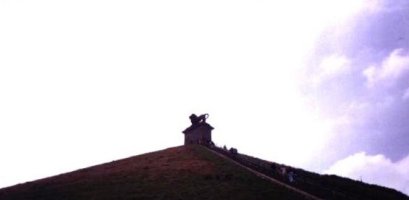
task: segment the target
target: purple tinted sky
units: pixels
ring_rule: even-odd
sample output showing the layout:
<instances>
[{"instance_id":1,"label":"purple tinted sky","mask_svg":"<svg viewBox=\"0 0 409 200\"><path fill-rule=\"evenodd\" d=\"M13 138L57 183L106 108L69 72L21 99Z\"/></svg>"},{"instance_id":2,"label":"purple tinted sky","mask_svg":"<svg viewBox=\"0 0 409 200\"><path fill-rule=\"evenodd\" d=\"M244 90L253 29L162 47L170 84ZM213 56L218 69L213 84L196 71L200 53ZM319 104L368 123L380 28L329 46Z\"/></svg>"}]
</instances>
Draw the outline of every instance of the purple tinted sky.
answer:
<instances>
[{"instance_id":1,"label":"purple tinted sky","mask_svg":"<svg viewBox=\"0 0 409 200\"><path fill-rule=\"evenodd\" d=\"M327 173L333 173L378 184L396 188L409 194L409 182L407 178L409 171L409 82L409 1L378 1L382 4L381 9L374 12L368 12L356 16L352 22L340 27L333 27L326 30L321 34L305 72L305 77L316 76L317 70L326 58L335 55L342 58L343 70L335 70L331 77L324 80L315 81L315 84L306 84L301 87L306 96L310 96L313 105L330 119L335 120L334 127L335 135L331 141L327 143L327 152L320 165L332 164Z\"/></svg>"},{"instance_id":2,"label":"purple tinted sky","mask_svg":"<svg viewBox=\"0 0 409 200\"><path fill-rule=\"evenodd\" d=\"M350 26L342 27L341 31L334 29L327 29L319 39L319 43L314 50L315 55L311 59L311 68L316 67L322 59L329 55L338 54L344 55L348 60L350 68L347 72L320 83L319 85L308 85L303 88L306 95L311 95L322 110L331 118L342 117L347 114L352 120L345 124L341 124L338 129L339 132L350 132L350 134L339 134L336 145L341 147L338 153L345 155L360 150L374 154L381 153L395 160L401 159L409 153L409 125L408 121L409 113L409 100L404 95L409 86L409 67L407 62L409 55L409 1L394 2L390 4L385 4L382 11L359 16L355 20ZM368 86L368 81L364 74L364 70L373 65L378 70L378 74L382 74L382 64L394 51L398 51L399 58L407 61L397 61L403 64L394 68L403 68L392 75L380 75L375 80L374 86Z\"/></svg>"}]
</instances>

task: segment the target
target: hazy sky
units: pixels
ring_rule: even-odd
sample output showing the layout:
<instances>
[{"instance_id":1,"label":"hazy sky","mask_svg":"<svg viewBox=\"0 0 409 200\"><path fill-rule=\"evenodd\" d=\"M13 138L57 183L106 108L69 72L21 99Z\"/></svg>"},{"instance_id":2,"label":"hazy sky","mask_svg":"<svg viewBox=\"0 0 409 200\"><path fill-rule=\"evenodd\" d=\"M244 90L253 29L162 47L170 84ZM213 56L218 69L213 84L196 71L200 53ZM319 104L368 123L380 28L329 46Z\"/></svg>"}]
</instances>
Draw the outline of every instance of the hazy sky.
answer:
<instances>
[{"instance_id":1,"label":"hazy sky","mask_svg":"<svg viewBox=\"0 0 409 200\"><path fill-rule=\"evenodd\" d=\"M293 0L281 1L158 1L129 1L91 0L51 1L0 0L0 187L7 186L143 153L183 144L183 130L191 124L188 117L191 113L210 113L209 123L214 126L213 137L216 144L236 147L240 152L322 173L333 173L395 188L409 193L409 49L409 0L314 0L306 2Z\"/></svg>"}]
</instances>

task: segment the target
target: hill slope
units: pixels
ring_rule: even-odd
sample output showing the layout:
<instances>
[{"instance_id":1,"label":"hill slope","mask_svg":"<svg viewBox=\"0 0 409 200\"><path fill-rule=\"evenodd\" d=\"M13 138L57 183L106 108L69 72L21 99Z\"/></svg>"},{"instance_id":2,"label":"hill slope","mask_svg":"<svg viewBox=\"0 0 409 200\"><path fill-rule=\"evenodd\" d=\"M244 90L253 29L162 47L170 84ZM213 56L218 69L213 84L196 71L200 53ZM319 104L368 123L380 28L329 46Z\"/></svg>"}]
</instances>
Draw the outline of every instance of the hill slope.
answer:
<instances>
[{"instance_id":1,"label":"hill slope","mask_svg":"<svg viewBox=\"0 0 409 200\"><path fill-rule=\"evenodd\" d=\"M185 199L193 200L200 199L304 199L304 197L285 188L262 179L200 146L182 146L120 160L64 174L6 188L0 190L0 199L39 199L43 200L52 199L74 199L78 200L83 199Z\"/></svg>"},{"instance_id":2,"label":"hill slope","mask_svg":"<svg viewBox=\"0 0 409 200\"><path fill-rule=\"evenodd\" d=\"M216 147L212 149L243 165L282 182L292 187L322 199L345 200L382 200L389 199L409 200L409 197L398 191L388 188L376 185L369 184L359 181L357 181L333 175L322 175L315 173L306 171L302 169L295 168L249 156L244 154L233 153ZM290 182L288 177L289 171L293 172L293 180L295 181ZM286 169L287 173L284 175L280 173L282 168Z\"/></svg>"}]
</instances>

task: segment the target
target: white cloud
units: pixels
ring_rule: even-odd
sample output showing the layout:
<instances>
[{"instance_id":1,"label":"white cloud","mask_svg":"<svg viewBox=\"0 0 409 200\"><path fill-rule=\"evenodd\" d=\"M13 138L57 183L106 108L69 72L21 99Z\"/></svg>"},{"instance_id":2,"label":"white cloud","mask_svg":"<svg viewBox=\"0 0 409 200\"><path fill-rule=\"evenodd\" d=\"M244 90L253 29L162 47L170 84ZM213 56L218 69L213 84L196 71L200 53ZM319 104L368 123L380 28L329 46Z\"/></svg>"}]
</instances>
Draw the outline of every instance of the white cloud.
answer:
<instances>
[{"instance_id":1,"label":"white cloud","mask_svg":"<svg viewBox=\"0 0 409 200\"><path fill-rule=\"evenodd\" d=\"M361 180L365 182L384 186L394 188L403 192L409 195L409 155L399 161L395 162L392 161L388 158L381 154L375 155L369 155L364 152L360 152L349 156L344 159L338 161L334 164L327 170L323 173L330 174L336 174L342 176L347 177L358 180L363 179Z\"/></svg>"},{"instance_id":2,"label":"white cloud","mask_svg":"<svg viewBox=\"0 0 409 200\"><path fill-rule=\"evenodd\" d=\"M350 68L350 61L347 57L343 55L333 54L323 59L318 67L318 72L316 72L315 76L313 76L312 80L314 84L319 84L323 82L324 81L336 76L347 72Z\"/></svg>"},{"instance_id":3,"label":"white cloud","mask_svg":"<svg viewBox=\"0 0 409 200\"><path fill-rule=\"evenodd\" d=\"M363 74L366 78L366 83L369 88L373 87L381 82L390 85L394 83L396 79L400 77L409 70L409 53L401 49L396 49L390 53L388 57L384 59L380 65L374 65L370 66L364 70L363 69Z\"/></svg>"},{"instance_id":4,"label":"white cloud","mask_svg":"<svg viewBox=\"0 0 409 200\"><path fill-rule=\"evenodd\" d=\"M334 55L336 54L332 55L323 59L320 65L320 69L324 71L322 72L329 75L338 74L346 71L350 68L349 67L350 62L348 58L342 55Z\"/></svg>"}]
</instances>

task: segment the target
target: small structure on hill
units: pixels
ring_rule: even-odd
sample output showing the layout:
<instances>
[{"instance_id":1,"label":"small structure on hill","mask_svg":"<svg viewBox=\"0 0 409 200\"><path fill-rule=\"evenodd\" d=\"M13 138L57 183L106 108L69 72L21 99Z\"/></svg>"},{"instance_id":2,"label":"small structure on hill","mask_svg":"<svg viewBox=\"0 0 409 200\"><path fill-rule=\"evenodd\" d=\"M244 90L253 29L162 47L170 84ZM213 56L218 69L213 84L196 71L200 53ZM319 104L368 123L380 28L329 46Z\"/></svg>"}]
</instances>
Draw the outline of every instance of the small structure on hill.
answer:
<instances>
[{"instance_id":1,"label":"small structure on hill","mask_svg":"<svg viewBox=\"0 0 409 200\"><path fill-rule=\"evenodd\" d=\"M183 131L183 132L185 136L184 144L186 145L191 144L199 144L208 145L213 144L211 137L211 132L214 128L206 122L206 118L207 119L209 115L205 114L198 116L194 114L193 114L189 117L192 124L187 128Z\"/></svg>"}]
</instances>

